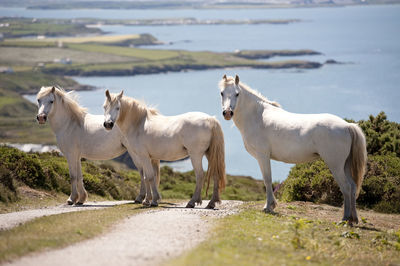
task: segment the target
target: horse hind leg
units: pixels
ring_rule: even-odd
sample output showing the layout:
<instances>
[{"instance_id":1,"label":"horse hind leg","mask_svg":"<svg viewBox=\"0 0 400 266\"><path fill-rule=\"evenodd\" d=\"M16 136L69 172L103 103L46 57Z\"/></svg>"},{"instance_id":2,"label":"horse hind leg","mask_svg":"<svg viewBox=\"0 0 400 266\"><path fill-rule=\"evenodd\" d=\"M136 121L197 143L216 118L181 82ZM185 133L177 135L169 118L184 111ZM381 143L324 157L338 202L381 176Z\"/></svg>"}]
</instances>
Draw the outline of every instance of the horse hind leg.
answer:
<instances>
[{"instance_id":1,"label":"horse hind leg","mask_svg":"<svg viewBox=\"0 0 400 266\"><path fill-rule=\"evenodd\" d=\"M344 199L344 212L342 220L344 221L348 221L350 223L352 222L351 191L352 191L351 184L348 179L345 173L344 164L345 163L337 163L335 164L327 162L328 165L332 173L334 178L338 184L343 195Z\"/></svg>"},{"instance_id":2,"label":"horse hind leg","mask_svg":"<svg viewBox=\"0 0 400 266\"><path fill-rule=\"evenodd\" d=\"M345 165L345 173L347 180L350 184L351 188L350 189L350 217L349 222L352 223L358 224L359 221L358 218L356 207L356 199L357 187L352 177L351 168L351 160L349 159L347 159Z\"/></svg>"},{"instance_id":3,"label":"horse hind leg","mask_svg":"<svg viewBox=\"0 0 400 266\"><path fill-rule=\"evenodd\" d=\"M200 205L202 204L202 200L201 195L202 189L204 182L204 173L202 165L202 161L203 155L190 155L191 162L195 173L196 179L196 185L194 193L190 201L187 203L186 208L194 208L196 203Z\"/></svg>"},{"instance_id":4,"label":"horse hind leg","mask_svg":"<svg viewBox=\"0 0 400 266\"><path fill-rule=\"evenodd\" d=\"M212 197L210 201L206 207L206 209L214 209L215 207L216 202L220 203L221 202L220 197L219 185L219 181L217 176L213 176L214 185L213 188L213 192Z\"/></svg>"}]
</instances>

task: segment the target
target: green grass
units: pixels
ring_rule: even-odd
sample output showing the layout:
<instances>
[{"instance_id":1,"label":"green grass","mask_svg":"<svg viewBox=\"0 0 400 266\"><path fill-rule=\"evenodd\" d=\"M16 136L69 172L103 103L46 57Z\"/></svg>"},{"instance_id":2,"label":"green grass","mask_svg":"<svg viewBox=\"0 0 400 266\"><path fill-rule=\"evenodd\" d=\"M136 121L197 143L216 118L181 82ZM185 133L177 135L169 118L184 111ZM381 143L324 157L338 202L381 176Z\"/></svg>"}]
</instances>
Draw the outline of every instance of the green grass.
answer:
<instances>
[{"instance_id":1,"label":"green grass","mask_svg":"<svg viewBox=\"0 0 400 266\"><path fill-rule=\"evenodd\" d=\"M133 205L126 205L111 207L99 210L75 212L49 216L35 219L22 225L9 230L0 231L0 263L31 253L51 249L63 247L87 239L92 238L108 230L115 223L129 216L136 214L145 209L140 205Z\"/></svg>"},{"instance_id":2,"label":"green grass","mask_svg":"<svg viewBox=\"0 0 400 266\"><path fill-rule=\"evenodd\" d=\"M1 42L0 41L0 46L5 47L29 47L40 48L53 47L57 47L57 43L54 41L49 40L43 41L45 40L28 39L23 39L17 38L19 39L6 39Z\"/></svg>"},{"instance_id":3,"label":"green grass","mask_svg":"<svg viewBox=\"0 0 400 266\"><path fill-rule=\"evenodd\" d=\"M61 76L51 75L43 73L39 71L25 71L23 72L19 72L3 74L0 74L0 86L3 90L2 92L4 95L5 90L15 92L19 94L35 94L39 91L42 86L59 86L66 89L77 88L79 87L79 84L75 81L73 79ZM18 96L14 94L13 97Z\"/></svg>"},{"instance_id":4,"label":"green grass","mask_svg":"<svg viewBox=\"0 0 400 266\"><path fill-rule=\"evenodd\" d=\"M153 50L134 48L123 47L113 46L94 44L68 44L68 48L88 52L95 52L114 55L131 57L138 58L146 60L163 60L171 58L178 57L179 53L178 51L166 50Z\"/></svg>"},{"instance_id":5,"label":"green grass","mask_svg":"<svg viewBox=\"0 0 400 266\"><path fill-rule=\"evenodd\" d=\"M9 27L0 27L0 32L7 38L11 38L27 36L43 35L50 36L73 36L79 34L89 34L100 33L101 30L94 28L88 28L83 24L74 24L69 22L63 21L50 20L42 19L38 19L34 20L26 18L0 18L0 22L4 24L9 24Z\"/></svg>"},{"instance_id":6,"label":"green grass","mask_svg":"<svg viewBox=\"0 0 400 266\"><path fill-rule=\"evenodd\" d=\"M70 65L65 65L60 63L56 63L55 60L65 58L63 59L69 58L73 64L88 64L124 62L135 62L143 59L118 55L110 53L99 52L86 50L78 50L65 48L51 47L31 47L27 46L13 47L4 47L0 47L0 52L2 55L0 59L0 66L9 66L13 67L20 66L28 66L32 69L42 70L39 64L45 65L53 63L61 67L70 67ZM118 50L118 46L109 46L111 50L114 49ZM82 44L81 46L86 46L86 44Z\"/></svg>"},{"instance_id":7,"label":"green grass","mask_svg":"<svg viewBox=\"0 0 400 266\"><path fill-rule=\"evenodd\" d=\"M105 35L85 36L81 36L53 38L36 39L30 38L12 38L6 39L0 42L0 46L7 47L24 47L39 48L58 47L62 47L66 44L70 43L75 44L81 44L85 43L92 44L101 44L118 46L145 45L158 44L159 42L155 37L149 34L131 34L129 35Z\"/></svg>"},{"instance_id":8,"label":"green grass","mask_svg":"<svg viewBox=\"0 0 400 266\"><path fill-rule=\"evenodd\" d=\"M166 265L305 265L384 265L400 263L400 230L397 234L393 231L378 231L349 227L318 219L312 220L290 215L276 215L266 214L261 211L263 205L259 203L248 203L241 213L220 220L208 239L193 250L170 262Z\"/></svg>"}]
</instances>

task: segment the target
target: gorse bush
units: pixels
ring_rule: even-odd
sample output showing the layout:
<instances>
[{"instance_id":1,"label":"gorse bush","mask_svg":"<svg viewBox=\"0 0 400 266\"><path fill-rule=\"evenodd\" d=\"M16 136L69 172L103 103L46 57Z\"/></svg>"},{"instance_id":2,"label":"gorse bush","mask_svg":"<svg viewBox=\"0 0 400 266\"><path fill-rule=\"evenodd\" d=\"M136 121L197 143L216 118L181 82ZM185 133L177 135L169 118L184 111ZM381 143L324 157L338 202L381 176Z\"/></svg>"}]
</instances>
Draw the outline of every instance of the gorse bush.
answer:
<instances>
[{"instance_id":1,"label":"gorse bush","mask_svg":"<svg viewBox=\"0 0 400 266\"><path fill-rule=\"evenodd\" d=\"M40 189L48 191L59 192L69 195L71 190L68 166L66 159L57 153L26 153L10 147L0 146L0 160L2 163L0 166L0 202L13 202L18 201L19 197L18 190L19 186L28 186L35 189ZM84 185L88 192L94 194L111 199L120 200L124 199L129 200L134 200L139 192L140 176L137 171L116 171L113 167L106 164L97 165L92 162L86 160L82 160L82 170ZM196 179L193 171L182 173L173 171L170 167L165 166L161 168L161 181L159 190L164 198L185 199L189 200L192 196L194 192ZM222 199L252 200L261 200L264 196L264 187L262 181L252 179L251 177L246 177L228 176L228 186L221 196ZM205 189L203 189L203 199L210 199L212 194L212 187L213 180L211 180L208 196L205 195Z\"/></svg>"},{"instance_id":2,"label":"gorse bush","mask_svg":"<svg viewBox=\"0 0 400 266\"><path fill-rule=\"evenodd\" d=\"M400 124L398 123L388 121L385 113L381 112L375 117L370 114L369 120L364 121L364 120L359 121L358 123L362 129L366 137L367 145L367 150L368 154L373 155L392 155L400 157Z\"/></svg>"},{"instance_id":3,"label":"gorse bush","mask_svg":"<svg viewBox=\"0 0 400 266\"><path fill-rule=\"evenodd\" d=\"M388 121L385 114L382 112L375 117L371 115L367 121L362 120L358 122L366 135L368 159L366 172L360 193L357 202L358 206L368 207L381 212L396 213L400 213L400 124ZM277 197L286 201L292 201L297 200L331 204L332 205L339 206L343 204L343 197L338 185L334 179L329 169L321 159L313 162L295 165L291 170L288 177L277 192Z\"/></svg>"},{"instance_id":4,"label":"gorse bush","mask_svg":"<svg viewBox=\"0 0 400 266\"><path fill-rule=\"evenodd\" d=\"M400 213L400 157L376 155L378 156L370 156L368 161L366 174L359 197L357 201L359 205L371 208L378 211L392 213Z\"/></svg>"},{"instance_id":5,"label":"gorse bush","mask_svg":"<svg viewBox=\"0 0 400 266\"><path fill-rule=\"evenodd\" d=\"M359 206L371 208L377 211L391 213L400 213L400 157L376 155L378 156L368 156L367 170L357 202ZM278 191L277 196L281 199L287 201L310 201L320 203L324 203L340 207L343 203L343 197L339 187L325 163L321 159L312 163L298 164L292 168L287 179Z\"/></svg>"},{"instance_id":6,"label":"gorse bush","mask_svg":"<svg viewBox=\"0 0 400 266\"><path fill-rule=\"evenodd\" d=\"M0 160L2 163L0 167L0 201L5 202L14 202L18 200L18 187L25 185L32 188L64 193L69 196L71 190L68 166L65 158L55 153L45 153L41 154L31 153L26 153L13 148L2 146L0 148ZM137 193L138 183L140 179L138 173L134 171L121 173L117 172L111 167L99 167L88 161L82 161L82 170L84 178L84 184L88 192L112 199L134 199Z\"/></svg>"},{"instance_id":7,"label":"gorse bush","mask_svg":"<svg viewBox=\"0 0 400 266\"><path fill-rule=\"evenodd\" d=\"M309 201L330 204L336 206L340 206L343 202L342 194L329 169L322 160L318 160L313 162L295 165L291 170L288 177L284 182L283 186L278 191L278 197L283 200L288 201Z\"/></svg>"}]
</instances>

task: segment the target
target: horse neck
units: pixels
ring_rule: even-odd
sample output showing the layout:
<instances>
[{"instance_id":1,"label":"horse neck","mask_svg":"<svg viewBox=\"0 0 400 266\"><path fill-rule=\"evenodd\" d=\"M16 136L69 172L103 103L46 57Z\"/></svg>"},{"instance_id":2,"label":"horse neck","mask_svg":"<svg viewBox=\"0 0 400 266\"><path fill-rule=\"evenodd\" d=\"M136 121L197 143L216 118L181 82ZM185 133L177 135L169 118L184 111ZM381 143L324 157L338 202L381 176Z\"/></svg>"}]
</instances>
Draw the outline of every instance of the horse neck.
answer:
<instances>
[{"instance_id":1,"label":"horse neck","mask_svg":"<svg viewBox=\"0 0 400 266\"><path fill-rule=\"evenodd\" d=\"M130 130L137 130L141 120L142 120L144 116L140 110L139 104L135 101L133 100L129 100L124 97L120 100L121 105L120 112L117 122L117 124L120 129L122 133L126 135ZM134 116L134 114L138 114L138 116Z\"/></svg>"},{"instance_id":2,"label":"horse neck","mask_svg":"<svg viewBox=\"0 0 400 266\"><path fill-rule=\"evenodd\" d=\"M70 113L66 109L60 101L61 101L61 99L57 99L57 103L55 105L55 110L49 116L49 122L50 126L52 129L56 134L60 131L70 126L70 124L74 122L73 118L72 118Z\"/></svg>"},{"instance_id":3,"label":"horse neck","mask_svg":"<svg viewBox=\"0 0 400 266\"><path fill-rule=\"evenodd\" d=\"M262 105L258 103L254 95L243 89L242 89L239 97L237 103L233 116L233 120L235 124L240 130L244 130L252 123L253 119L250 119L257 117L262 114L263 109Z\"/></svg>"}]
</instances>

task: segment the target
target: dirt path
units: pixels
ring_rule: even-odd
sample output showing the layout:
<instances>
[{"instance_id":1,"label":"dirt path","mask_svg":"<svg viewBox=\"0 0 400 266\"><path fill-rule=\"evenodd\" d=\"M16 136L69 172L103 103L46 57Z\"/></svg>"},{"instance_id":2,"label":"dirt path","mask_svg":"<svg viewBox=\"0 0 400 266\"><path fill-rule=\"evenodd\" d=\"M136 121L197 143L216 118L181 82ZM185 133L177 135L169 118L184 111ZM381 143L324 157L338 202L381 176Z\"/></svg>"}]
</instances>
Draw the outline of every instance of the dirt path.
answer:
<instances>
[{"instance_id":1,"label":"dirt path","mask_svg":"<svg viewBox=\"0 0 400 266\"><path fill-rule=\"evenodd\" d=\"M96 238L78 243L62 249L45 252L24 257L11 263L6 265L22 265L26 266L47 265L67 266L74 265L83 265L87 266L94 265L116 265L120 266L127 265L156 265L166 260L176 256L187 250L194 248L197 244L206 239L213 220L228 215L236 213L242 202L238 201L225 201L215 210L209 210L197 208L193 209L187 209L182 205L171 207L166 207L159 209L151 209L146 212L135 215L114 226L110 232ZM207 206L207 202L203 202L203 206Z\"/></svg>"},{"instance_id":2,"label":"dirt path","mask_svg":"<svg viewBox=\"0 0 400 266\"><path fill-rule=\"evenodd\" d=\"M14 227L33 219L41 217L46 216L64 213L78 211L94 210L97 209L114 206L124 204L131 203L134 201L99 201L97 202L88 202L81 206L72 206L64 204L57 206L23 211L1 214L0 215L0 230L6 230Z\"/></svg>"}]
</instances>

